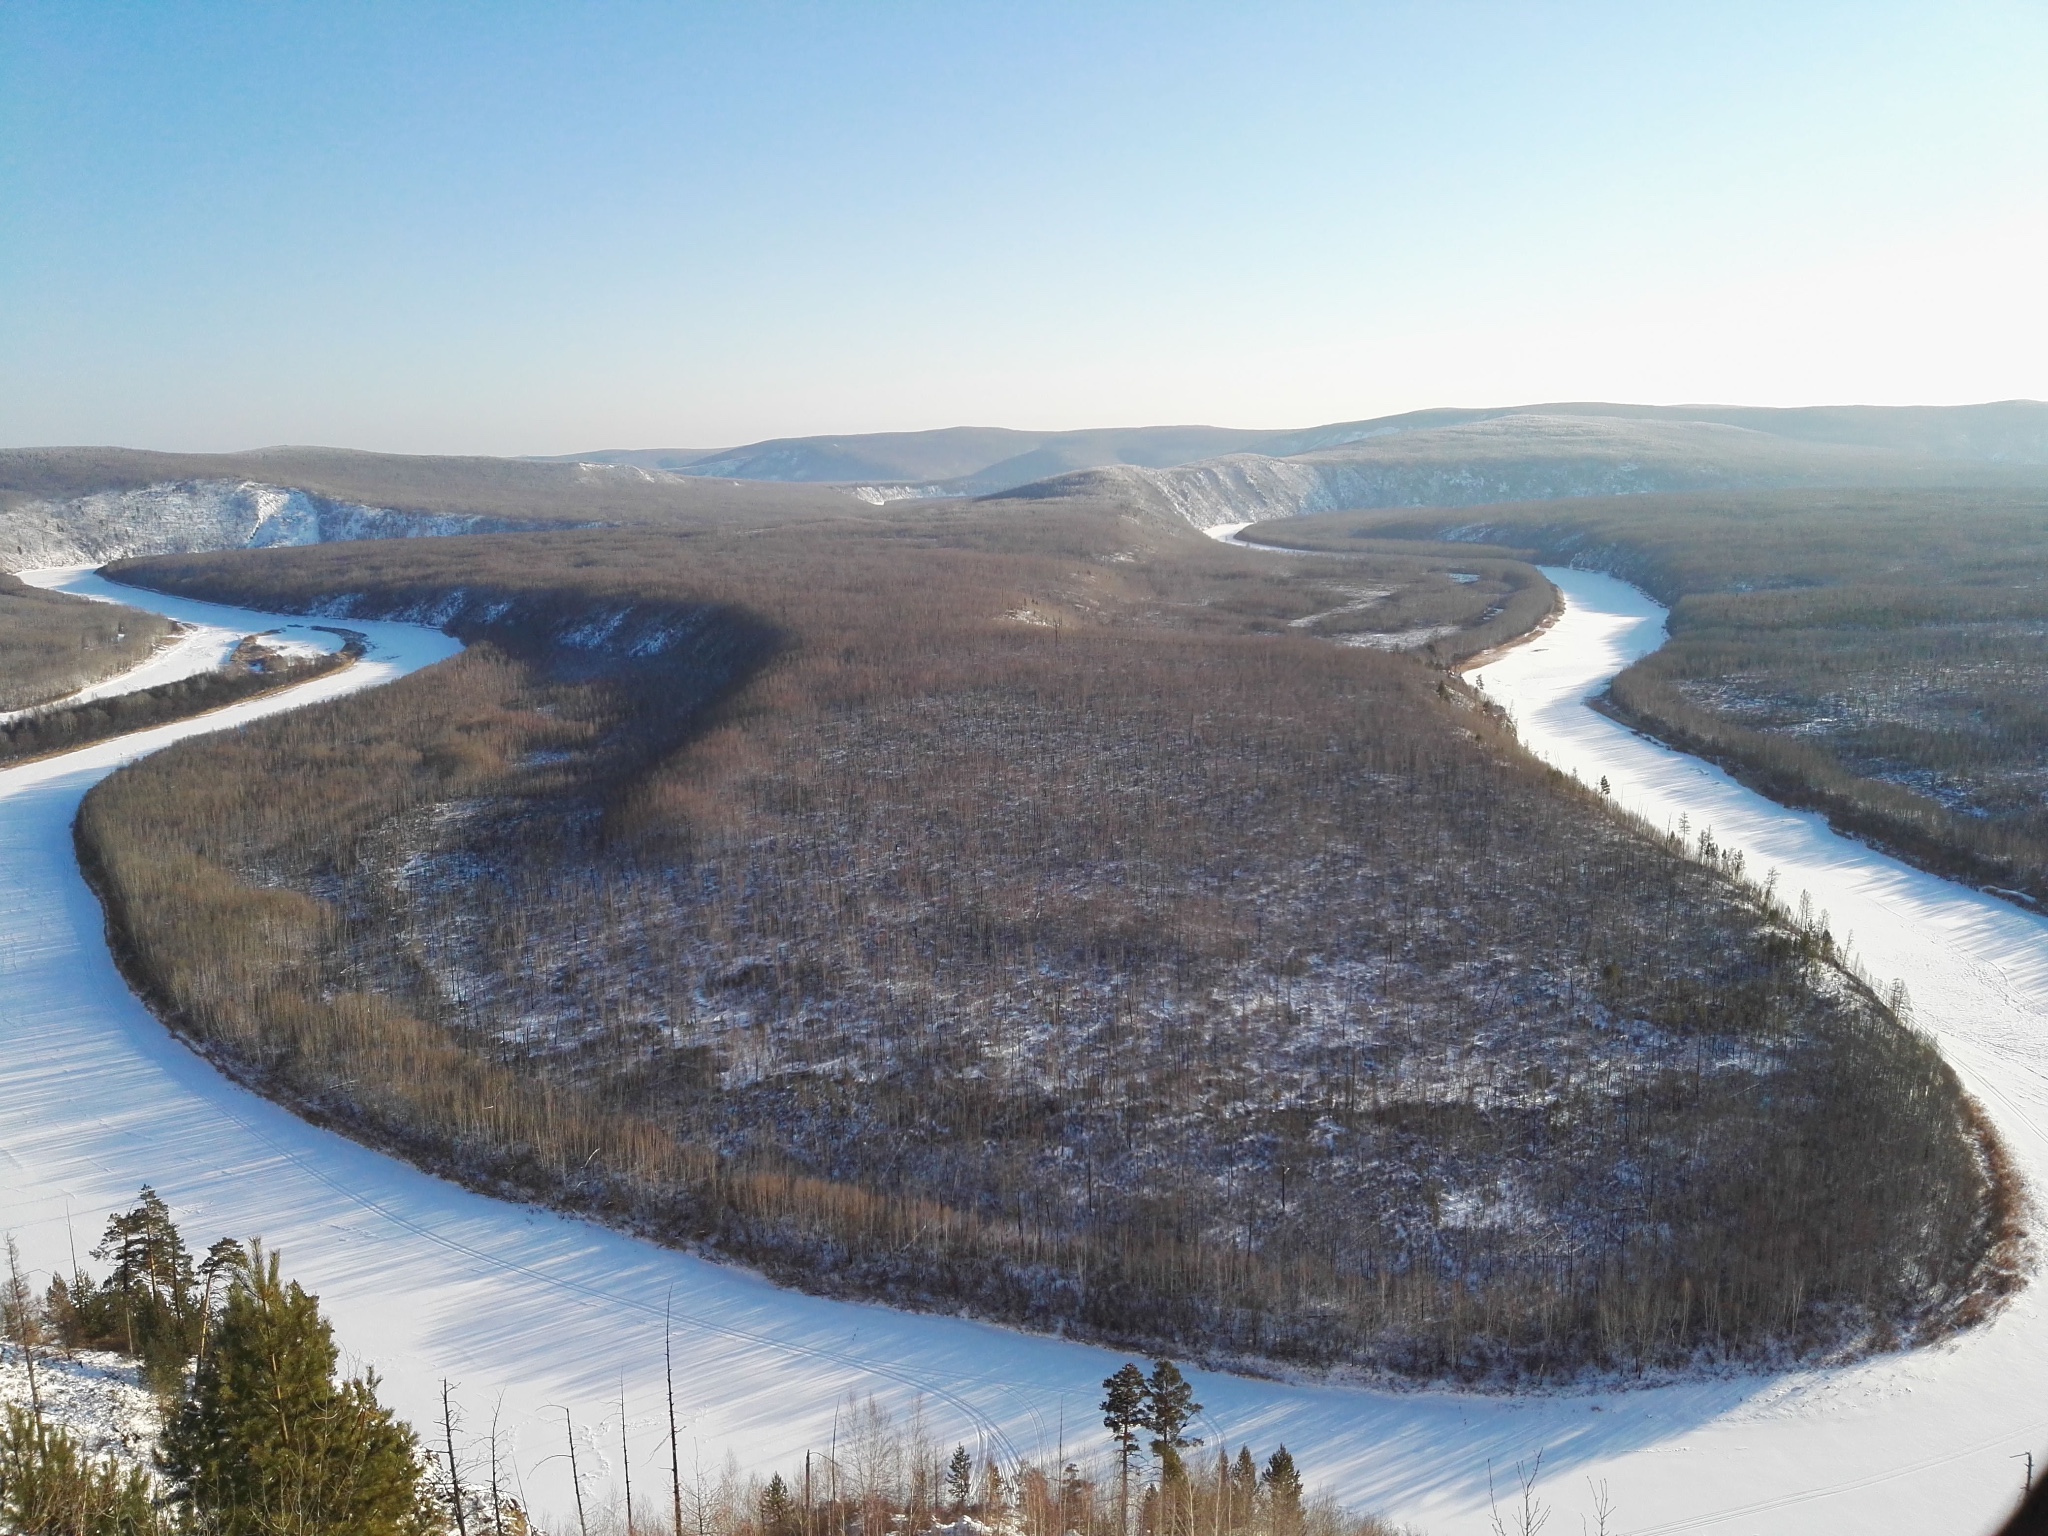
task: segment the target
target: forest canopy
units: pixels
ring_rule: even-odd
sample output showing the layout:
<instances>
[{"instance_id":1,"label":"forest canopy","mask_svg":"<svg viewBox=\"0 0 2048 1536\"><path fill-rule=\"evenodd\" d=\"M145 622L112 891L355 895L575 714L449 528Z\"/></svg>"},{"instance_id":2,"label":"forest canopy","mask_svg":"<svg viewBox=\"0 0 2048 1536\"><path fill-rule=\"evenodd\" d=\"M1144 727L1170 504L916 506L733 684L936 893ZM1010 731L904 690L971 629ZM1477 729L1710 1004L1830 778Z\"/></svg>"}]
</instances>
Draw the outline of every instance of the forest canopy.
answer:
<instances>
[{"instance_id":1,"label":"forest canopy","mask_svg":"<svg viewBox=\"0 0 2048 1536\"><path fill-rule=\"evenodd\" d=\"M1780 802L1824 811L1838 829L1872 841L1935 872L1994 888L2036 907L2048 901L2048 492L1990 488L1972 491L1825 491L1638 497L1428 513L1343 514L1262 526L1260 537L1305 548L1346 549L1392 537L1488 538L1539 558L1612 572L1637 583L1672 607L1670 642L1617 677L1607 701L1621 718L1677 746L1717 761Z\"/></svg>"}]
</instances>

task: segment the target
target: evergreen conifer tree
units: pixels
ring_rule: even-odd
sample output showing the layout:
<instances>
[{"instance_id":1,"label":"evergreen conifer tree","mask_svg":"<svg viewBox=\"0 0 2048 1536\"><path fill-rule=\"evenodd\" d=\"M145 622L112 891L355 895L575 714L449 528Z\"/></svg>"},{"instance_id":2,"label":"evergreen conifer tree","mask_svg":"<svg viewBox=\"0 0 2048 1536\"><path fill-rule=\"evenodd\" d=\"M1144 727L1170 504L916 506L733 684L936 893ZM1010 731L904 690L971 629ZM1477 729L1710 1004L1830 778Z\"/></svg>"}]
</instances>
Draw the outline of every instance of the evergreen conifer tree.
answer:
<instances>
[{"instance_id":1,"label":"evergreen conifer tree","mask_svg":"<svg viewBox=\"0 0 2048 1536\"><path fill-rule=\"evenodd\" d=\"M281 1279L279 1258L251 1242L247 1267L237 1272L191 1393L164 1433L158 1461L190 1523L213 1536L417 1536L441 1529L438 1513L427 1500L414 1433L376 1401L374 1378L335 1381L336 1349L315 1297Z\"/></svg>"},{"instance_id":2,"label":"evergreen conifer tree","mask_svg":"<svg viewBox=\"0 0 2048 1536\"><path fill-rule=\"evenodd\" d=\"M1105 1395L1102 1406L1105 1427L1111 1433L1119 1466L1119 1530L1127 1529L1129 1510L1129 1465L1139 1446L1137 1431L1148 1424L1147 1385L1143 1372L1134 1364L1128 1363L1104 1381Z\"/></svg>"},{"instance_id":3,"label":"evergreen conifer tree","mask_svg":"<svg viewBox=\"0 0 2048 1536\"><path fill-rule=\"evenodd\" d=\"M1269 1461L1262 1479L1269 1501L1273 1536L1297 1536L1302 1527L1302 1482L1291 1454L1283 1445L1276 1449Z\"/></svg>"},{"instance_id":4,"label":"evergreen conifer tree","mask_svg":"<svg viewBox=\"0 0 2048 1536\"><path fill-rule=\"evenodd\" d=\"M965 1513L972 1496L973 1462L964 1445L957 1445L948 1465L946 1480L948 1495L955 1520Z\"/></svg>"},{"instance_id":5,"label":"evergreen conifer tree","mask_svg":"<svg viewBox=\"0 0 2048 1536\"><path fill-rule=\"evenodd\" d=\"M222 1238L213 1243L197 1267L201 1286L196 1306L197 1322L195 1352L203 1359L208 1333L220 1307L224 1304L231 1280L237 1274L246 1272L248 1250L231 1238Z\"/></svg>"},{"instance_id":6,"label":"evergreen conifer tree","mask_svg":"<svg viewBox=\"0 0 2048 1536\"><path fill-rule=\"evenodd\" d=\"M991 1458L984 1463L982 1481L981 1513L989 1524L1002 1525L1009 1509L1009 1490L1007 1482L995 1461Z\"/></svg>"},{"instance_id":7,"label":"evergreen conifer tree","mask_svg":"<svg viewBox=\"0 0 2048 1536\"><path fill-rule=\"evenodd\" d=\"M1177 1451L1202 1444L1200 1437L1188 1437L1184 1431L1204 1406L1194 1401L1192 1388L1171 1360L1156 1360L1151 1377L1144 1385L1144 1425L1154 1433L1149 1447L1161 1461L1162 1476L1169 1460L1178 1463Z\"/></svg>"},{"instance_id":8,"label":"evergreen conifer tree","mask_svg":"<svg viewBox=\"0 0 2048 1536\"><path fill-rule=\"evenodd\" d=\"M164 1397L174 1396L183 1386L184 1365L195 1351L200 1320L191 1257L163 1199L145 1184L134 1209L111 1216L94 1256L111 1263L111 1272L98 1290L101 1307L111 1310L113 1327L122 1348L142 1362L144 1378Z\"/></svg>"},{"instance_id":9,"label":"evergreen conifer tree","mask_svg":"<svg viewBox=\"0 0 2048 1536\"><path fill-rule=\"evenodd\" d=\"M139 1468L123 1467L111 1457L89 1458L65 1430L10 1404L0 1425L0 1530L47 1536L156 1536L165 1529L152 1503L150 1481Z\"/></svg>"},{"instance_id":10,"label":"evergreen conifer tree","mask_svg":"<svg viewBox=\"0 0 2048 1536\"><path fill-rule=\"evenodd\" d=\"M1249 1530L1252 1522L1259 1481L1259 1475L1249 1445L1241 1447L1232 1469L1230 1497L1229 1524L1233 1531Z\"/></svg>"},{"instance_id":11,"label":"evergreen conifer tree","mask_svg":"<svg viewBox=\"0 0 2048 1536\"><path fill-rule=\"evenodd\" d=\"M794 1526L795 1507L783 1478L778 1473L773 1475L759 1498L759 1511L762 1529L766 1536L785 1536Z\"/></svg>"}]
</instances>

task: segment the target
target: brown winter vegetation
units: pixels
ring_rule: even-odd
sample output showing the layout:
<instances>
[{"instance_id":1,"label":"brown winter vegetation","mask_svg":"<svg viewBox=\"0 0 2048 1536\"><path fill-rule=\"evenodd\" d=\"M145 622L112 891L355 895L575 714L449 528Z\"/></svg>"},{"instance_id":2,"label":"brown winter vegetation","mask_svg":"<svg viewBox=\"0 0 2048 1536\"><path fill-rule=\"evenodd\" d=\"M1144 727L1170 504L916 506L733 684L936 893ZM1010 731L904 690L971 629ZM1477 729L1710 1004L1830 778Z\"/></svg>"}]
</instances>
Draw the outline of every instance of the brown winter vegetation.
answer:
<instances>
[{"instance_id":1,"label":"brown winter vegetation","mask_svg":"<svg viewBox=\"0 0 2048 1536\"><path fill-rule=\"evenodd\" d=\"M1677 746L1720 762L1775 800L1824 811L1836 828L1867 839L1936 872L2004 890L2036 905L2048 901L2048 492L1982 490L1973 492L1852 491L1703 496L1651 496L1428 513L1344 514L1259 527L1260 539L1327 550L1434 532L1516 546L1525 554L1615 572L1673 606L1670 643L1617 678L1608 701L1619 716Z\"/></svg>"},{"instance_id":2,"label":"brown winter vegetation","mask_svg":"<svg viewBox=\"0 0 2048 1536\"><path fill-rule=\"evenodd\" d=\"M0 765L65 752L106 739L220 709L258 695L311 680L348 665L361 651L357 639L348 640L341 651L315 657L288 656L268 648L258 635L245 638L222 667L183 679L75 705L57 704L0 724Z\"/></svg>"},{"instance_id":3,"label":"brown winter vegetation","mask_svg":"<svg viewBox=\"0 0 2048 1536\"><path fill-rule=\"evenodd\" d=\"M127 566L124 580L284 609L437 615L472 649L393 686L177 747L107 780L86 802L78 833L128 970L166 1018L234 1073L320 1118L482 1187L538 1197L754 1263L786 1282L1224 1360L1260 1358L1436 1375L1537 1375L1846 1350L1939 1332L1972 1305L1996 1231L1986 1150L1938 1053L1836 965L1823 917L1746 886L1711 837L1658 837L1523 755L1503 721L1430 660L1328 639L1543 614L1548 592L1510 562L1465 551L1389 550L1339 561L1251 554L1113 515L997 504L763 531L559 533L164 559ZM1382 601L1401 616L1383 632L1357 619Z\"/></svg>"},{"instance_id":4,"label":"brown winter vegetation","mask_svg":"<svg viewBox=\"0 0 2048 1536\"><path fill-rule=\"evenodd\" d=\"M1326 1493L1305 1490L1285 1446L1255 1457L1251 1446L1192 1447L1166 1458L1137 1454L1126 1486L1112 1458L1069 1446L1061 1456L1005 1464L935 1438L917 1410L899 1418L873 1400L849 1397L839 1411L840 1436L830 1453L821 1447L804 1458L804 1472L764 1473L729 1458L716 1472L669 1461L666 1449L650 1464L632 1469L635 1492L630 1512L621 1499L583 1509L582 1527L603 1536L878 1536L891 1531L920 1536L1396 1536L1396 1528L1377 1518L1344 1509ZM435 1457L439 1483L446 1488L445 1466L457 1466L470 1529L489 1529L494 1508L516 1514L504 1527L543 1536L508 1500L489 1493L490 1447L457 1440L453 1455ZM560 1518L549 1528L568 1536Z\"/></svg>"},{"instance_id":5,"label":"brown winter vegetation","mask_svg":"<svg viewBox=\"0 0 2048 1536\"><path fill-rule=\"evenodd\" d=\"M155 645L173 631L171 622L158 616L29 587L13 576L0 572L0 712L20 710L58 699L147 659Z\"/></svg>"}]
</instances>

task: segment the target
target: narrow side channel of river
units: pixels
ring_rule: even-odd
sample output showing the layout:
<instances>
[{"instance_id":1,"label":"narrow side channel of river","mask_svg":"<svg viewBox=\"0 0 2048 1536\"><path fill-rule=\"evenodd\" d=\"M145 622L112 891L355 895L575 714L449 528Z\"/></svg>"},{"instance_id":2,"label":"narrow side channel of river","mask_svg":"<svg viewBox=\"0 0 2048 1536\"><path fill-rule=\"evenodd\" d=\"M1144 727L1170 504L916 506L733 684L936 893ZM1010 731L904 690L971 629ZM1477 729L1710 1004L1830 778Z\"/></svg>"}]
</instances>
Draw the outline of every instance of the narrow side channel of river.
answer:
<instances>
[{"instance_id":1,"label":"narrow side channel of river","mask_svg":"<svg viewBox=\"0 0 2048 1536\"><path fill-rule=\"evenodd\" d=\"M1719 770L1642 738L1585 707L1610 676L1663 643L1665 611L1635 589L1603 575L1547 568L1569 605L1557 626L1470 675L1514 716L1525 745L1590 785L1605 775L1618 802L1661 829L1684 818L1744 853L1751 873L1778 872L1778 890L1793 903L1806 891L1878 983L1905 981L1919 1026L1931 1032L1995 1122L2036 1193L2048 1185L2048 921L1997 899L1918 871L1829 831L1822 817L1787 810L1739 786ZM2018 1454L2048 1450L2048 1317L2036 1282L1993 1323L1945 1346L1840 1372L1785 1378L1733 1413L1655 1450L1673 1469L1662 1497L1641 1461L1608 1470L1628 1531L1703 1529L1701 1516L1728 1511L1715 1529L1968 1532L1991 1527L2019 1493Z\"/></svg>"},{"instance_id":2,"label":"narrow side channel of river","mask_svg":"<svg viewBox=\"0 0 2048 1536\"><path fill-rule=\"evenodd\" d=\"M1100 1460L1099 1384L1120 1356L974 1323L819 1300L578 1222L473 1195L314 1128L230 1084L169 1037L123 987L105 951L100 914L71 857L69 825L85 789L122 763L176 739L388 679L453 653L455 643L429 629L350 622L371 633L370 657L345 673L214 716L0 773L0 1216L38 1271L65 1268L145 1180L159 1187L192 1238L261 1234L323 1300L346 1352L383 1375L387 1399L423 1428L435 1419L444 1376L480 1435L496 1410L516 1483L555 1524L572 1509L561 1408L574 1414L587 1499L601 1507L620 1489L620 1395L637 1490L658 1505L666 1488L663 1314L672 1313L684 1465L713 1477L729 1451L753 1467L795 1469L806 1448L826 1449L849 1392L924 1413L934 1439L1012 1456ZM1297 1385L1194 1373L1209 1443L1288 1444L1314 1482L1433 1534L1486 1531L1489 1463L1498 1484L1541 1449L1554 1529L1569 1531L1592 1509L1588 1478L1607 1481L1621 1530L1964 1532L1988 1528L2018 1490L2016 1452L2048 1441L2048 1413L2028 1389L2048 1378L2048 1328L2030 1291L1996 1325L1941 1350L1846 1371L1520 1398ZM2038 921L1879 859L1586 712L1579 701L1658 633L1662 616L1631 590L1603 579L1554 572L1571 606L1549 633L1480 673L1489 691L1515 710L1531 745L1593 780L1605 772L1626 800L1658 822L1686 811L1827 907L1880 975L1902 977L2031 1170L2043 1167L2048 1057L2041 1049L2044 929ZM135 605L243 633L304 621L102 587Z\"/></svg>"}]
</instances>

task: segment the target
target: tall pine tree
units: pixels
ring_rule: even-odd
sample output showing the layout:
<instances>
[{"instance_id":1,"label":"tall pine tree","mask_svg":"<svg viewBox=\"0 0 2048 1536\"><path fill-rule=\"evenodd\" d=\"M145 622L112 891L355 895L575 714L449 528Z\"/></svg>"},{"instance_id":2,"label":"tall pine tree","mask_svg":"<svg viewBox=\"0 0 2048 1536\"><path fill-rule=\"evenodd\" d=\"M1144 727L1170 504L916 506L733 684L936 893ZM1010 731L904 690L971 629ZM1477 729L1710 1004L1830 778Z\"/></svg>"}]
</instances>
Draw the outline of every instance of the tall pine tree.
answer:
<instances>
[{"instance_id":1,"label":"tall pine tree","mask_svg":"<svg viewBox=\"0 0 2048 1536\"><path fill-rule=\"evenodd\" d=\"M1202 1444L1200 1439L1184 1433L1191 1420L1202 1411L1202 1405L1194 1401L1193 1390L1172 1361L1160 1358L1144 1387L1144 1423L1152 1432L1150 1447L1159 1463L1159 1524L1171 1534L1182 1530L1182 1516L1192 1519L1192 1492L1180 1454L1181 1450Z\"/></svg>"},{"instance_id":2,"label":"tall pine tree","mask_svg":"<svg viewBox=\"0 0 2048 1536\"><path fill-rule=\"evenodd\" d=\"M1228 1517L1230 1529L1234 1532L1249 1530L1253 1522L1259 1477L1250 1447L1241 1447L1232 1469Z\"/></svg>"},{"instance_id":3,"label":"tall pine tree","mask_svg":"<svg viewBox=\"0 0 2048 1536\"><path fill-rule=\"evenodd\" d=\"M1201 1438L1186 1436L1186 1428L1204 1408L1193 1398L1193 1389L1171 1360L1156 1360L1151 1377L1144 1384L1144 1425L1154 1433L1149 1445L1164 1467L1169 1460L1178 1462L1178 1451L1202 1444Z\"/></svg>"},{"instance_id":4,"label":"tall pine tree","mask_svg":"<svg viewBox=\"0 0 2048 1536\"><path fill-rule=\"evenodd\" d=\"M957 1445L947 1468L946 1485L955 1520L967 1513L973 1494L973 1460L964 1445Z\"/></svg>"},{"instance_id":5,"label":"tall pine tree","mask_svg":"<svg viewBox=\"0 0 2048 1536\"><path fill-rule=\"evenodd\" d=\"M136 1208L112 1216L93 1255L109 1262L112 1270L99 1292L101 1306L111 1311L115 1337L126 1352L142 1361L144 1375L163 1396L173 1396L182 1387L185 1363L195 1351L199 1322L191 1257L163 1199L149 1186L142 1187Z\"/></svg>"},{"instance_id":6,"label":"tall pine tree","mask_svg":"<svg viewBox=\"0 0 2048 1536\"><path fill-rule=\"evenodd\" d=\"M336 1345L314 1297L281 1279L278 1257L250 1244L248 1265L234 1273L223 1309L189 1396L164 1433L158 1460L182 1509L196 1527L217 1536L418 1536L441 1529L438 1513L427 1499L414 1434L376 1401L374 1378L336 1382Z\"/></svg>"},{"instance_id":7,"label":"tall pine tree","mask_svg":"<svg viewBox=\"0 0 2048 1536\"><path fill-rule=\"evenodd\" d=\"M1272 1536L1298 1536L1302 1528L1302 1482L1291 1454L1283 1445L1277 1448L1270 1459L1262 1479L1268 1498Z\"/></svg>"},{"instance_id":8,"label":"tall pine tree","mask_svg":"<svg viewBox=\"0 0 2048 1536\"><path fill-rule=\"evenodd\" d=\"M1105 1395L1102 1406L1105 1427L1111 1433L1119 1466L1119 1530L1128 1530L1129 1500L1129 1465L1139 1446L1137 1431L1147 1425L1146 1382L1143 1372L1134 1364L1128 1363L1104 1381Z\"/></svg>"}]
</instances>

